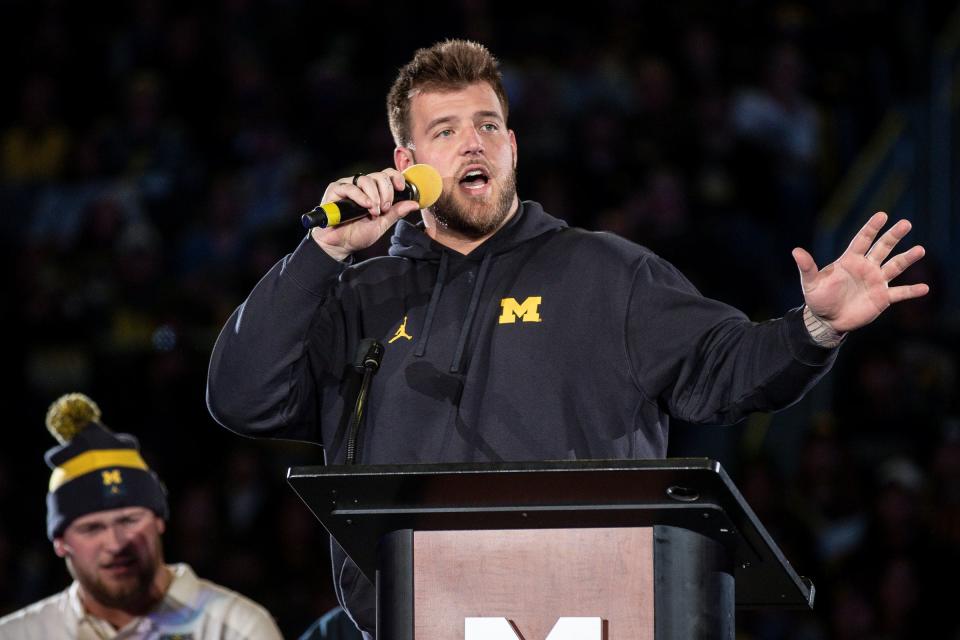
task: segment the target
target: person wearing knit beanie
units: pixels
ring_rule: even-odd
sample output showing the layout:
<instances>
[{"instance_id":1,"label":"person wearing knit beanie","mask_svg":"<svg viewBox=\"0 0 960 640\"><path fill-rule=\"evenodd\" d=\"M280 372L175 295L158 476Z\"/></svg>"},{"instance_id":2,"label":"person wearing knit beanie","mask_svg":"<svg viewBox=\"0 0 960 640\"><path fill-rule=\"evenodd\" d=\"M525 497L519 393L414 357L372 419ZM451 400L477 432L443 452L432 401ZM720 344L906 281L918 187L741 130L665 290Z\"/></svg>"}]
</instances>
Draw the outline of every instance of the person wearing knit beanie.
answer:
<instances>
[{"instance_id":1,"label":"person wearing knit beanie","mask_svg":"<svg viewBox=\"0 0 960 640\"><path fill-rule=\"evenodd\" d=\"M83 394L67 394L51 404L45 424L60 444L46 451L45 460L52 470L47 497L47 533L57 556L63 558L74 581L66 590L0 619L0 640L126 638L147 640L171 638L206 639L278 639L282 637L272 617L263 607L235 592L197 577L187 564L165 565L161 540L169 513L166 491L157 474L148 467L140 453L139 443L133 435L113 432L102 423L99 406Z\"/></svg>"},{"instance_id":2,"label":"person wearing knit beanie","mask_svg":"<svg viewBox=\"0 0 960 640\"><path fill-rule=\"evenodd\" d=\"M101 423L99 406L81 394L67 394L51 405L46 418L47 428L60 444L46 451L45 459L52 471L47 498L47 534L50 540L60 537L67 526L78 517L89 513L131 506L139 506L150 510L161 520L167 520L168 510L165 488L156 473L149 469L140 454L138 440L132 435L114 433Z\"/></svg>"}]
</instances>

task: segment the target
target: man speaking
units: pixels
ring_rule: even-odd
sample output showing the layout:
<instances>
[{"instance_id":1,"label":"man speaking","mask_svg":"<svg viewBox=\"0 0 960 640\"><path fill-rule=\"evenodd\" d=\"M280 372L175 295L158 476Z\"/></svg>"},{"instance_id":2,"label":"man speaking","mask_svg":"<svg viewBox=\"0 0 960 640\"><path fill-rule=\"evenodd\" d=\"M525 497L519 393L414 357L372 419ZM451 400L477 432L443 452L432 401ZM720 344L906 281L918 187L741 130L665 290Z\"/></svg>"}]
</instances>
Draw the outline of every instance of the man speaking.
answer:
<instances>
[{"instance_id":1,"label":"man speaking","mask_svg":"<svg viewBox=\"0 0 960 640\"><path fill-rule=\"evenodd\" d=\"M324 446L327 463L344 463L362 377L354 363L362 341L373 339L384 345L381 363L366 392L365 424L355 444L359 463L493 462L550 459L615 459L662 458L666 452L670 415L691 422L733 422L753 411L772 411L796 402L830 367L845 333L869 323L893 302L925 295L927 285L889 286L889 282L924 254L921 246L890 256L911 225L901 220L879 236L887 215L874 214L838 260L820 271L807 251L794 249L805 303L776 320L755 324L734 308L701 296L677 269L648 250L617 236L571 228L531 200L520 201L516 192L517 137L508 125L509 106L495 58L480 44L455 39L419 51L397 76L386 101L394 141L393 168L331 182L323 202L351 201L369 214L344 225L312 229L297 248L271 269L227 322L213 350L208 379L208 406L217 422L241 434L313 441ZM336 594L362 631L374 633L374 588L335 545ZM421 204L393 197L405 186L401 172L417 163L433 166L442 178L442 193L417 226L401 220ZM395 223L389 256L353 264L351 255L377 241Z\"/></svg>"}]
</instances>

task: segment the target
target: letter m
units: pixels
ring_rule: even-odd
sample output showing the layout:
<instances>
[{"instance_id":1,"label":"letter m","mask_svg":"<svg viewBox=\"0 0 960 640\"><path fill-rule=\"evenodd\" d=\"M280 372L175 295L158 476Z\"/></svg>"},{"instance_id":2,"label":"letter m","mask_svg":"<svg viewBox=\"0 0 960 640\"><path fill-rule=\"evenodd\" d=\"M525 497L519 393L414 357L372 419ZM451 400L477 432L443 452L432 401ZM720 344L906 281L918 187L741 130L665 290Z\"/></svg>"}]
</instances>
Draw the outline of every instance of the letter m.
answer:
<instances>
[{"instance_id":1,"label":"letter m","mask_svg":"<svg viewBox=\"0 0 960 640\"><path fill-rule=\"evenodd\" d=\"M517 318L521 318L525 322L541 322L541 318L539 314L539 307L542 300L542 296L532 296L526 298L522 304L517 302L515 298L502 298L501 303L502 312L497 323L502 324L515 323Z\"/></svg>"},{"instance_id":2,"label":"letter m","mask_svg":"<svg viewBox=\"0 0 960 640\"><path fill-rule=\"evenodd\" d=\"M116 469L111 471L102 471L102 479L103 485L108 486L114 484L121 484L122 480L120 470Z\"/></svg>"},{"instance_id":3,"label":"letter m","mask_svg":"<svg viewBox=\"0 0 960 640\"><path fill-rule=\"evenodd\" d=\"M561 617L544 640L603 640L602 618L597 617ZM467 617L465 621L465 640L524 640L512 623L505 618L493 618Z\"/></svg>"}]
</instances>

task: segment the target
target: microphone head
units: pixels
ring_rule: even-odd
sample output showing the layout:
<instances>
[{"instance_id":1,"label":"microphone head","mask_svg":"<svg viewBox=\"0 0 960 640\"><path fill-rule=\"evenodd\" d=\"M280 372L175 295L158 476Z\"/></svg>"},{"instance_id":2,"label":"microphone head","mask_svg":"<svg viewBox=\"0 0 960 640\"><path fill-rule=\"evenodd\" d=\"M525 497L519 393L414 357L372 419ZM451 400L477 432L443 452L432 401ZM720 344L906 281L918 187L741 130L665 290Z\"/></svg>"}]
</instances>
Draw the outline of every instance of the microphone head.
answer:
<instances>
[{"instance_id":1,"label":"microphone head","mask_svg":"<svg viewBox=\"0 0 960 640\"><path fill-rule=\"evenodd\" d=\"M426 164L416 164L407 168L402 174L407 183L414 185L417 189L419 196L418 202L421 209L428 207L435 203L439 198L442 192L443 185L441 176L437 170L431 166Z\"/></svg>"}]
</instances>

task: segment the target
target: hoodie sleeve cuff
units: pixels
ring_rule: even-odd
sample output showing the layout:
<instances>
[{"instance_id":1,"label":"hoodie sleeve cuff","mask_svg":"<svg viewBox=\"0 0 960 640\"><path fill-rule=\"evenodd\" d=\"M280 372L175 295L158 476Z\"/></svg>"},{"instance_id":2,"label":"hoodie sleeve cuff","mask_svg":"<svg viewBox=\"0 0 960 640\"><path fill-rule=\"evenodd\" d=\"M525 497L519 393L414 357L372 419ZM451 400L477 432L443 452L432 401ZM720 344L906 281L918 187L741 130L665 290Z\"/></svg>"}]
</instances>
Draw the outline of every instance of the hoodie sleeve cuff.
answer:
<instances>
[{"instance_id":1,"label":"hoodie sleeve cuff","mask_svg":"<svg viewBox=\"0 0 960 640\"><path fill-rule=\"evenodd\" d=\"M344 262L335 260L313 241L308 232L294 252L287 257L284 267L284 272L290 277L303 289L318 296L322 295L329 289L331 280L336 280L346 267L350 266L353 262L353 256L348 257Z\"/></svg>"},{"instance_id":2,"label":"hoodie sleeve cuff","mask_svg":"<svg viewBox=\"0 0 960 640\"><path fill-rule=\"evenodd\" d=\"M783 318L784 326L783 333L791 352L795 359L807 365L814 366L819 366L827 364L835 358L839 345L835 347L826 347L817 343L810 334L806 327L803 316L803 306L788 311Z\"/></svg>"}]
</instances>

